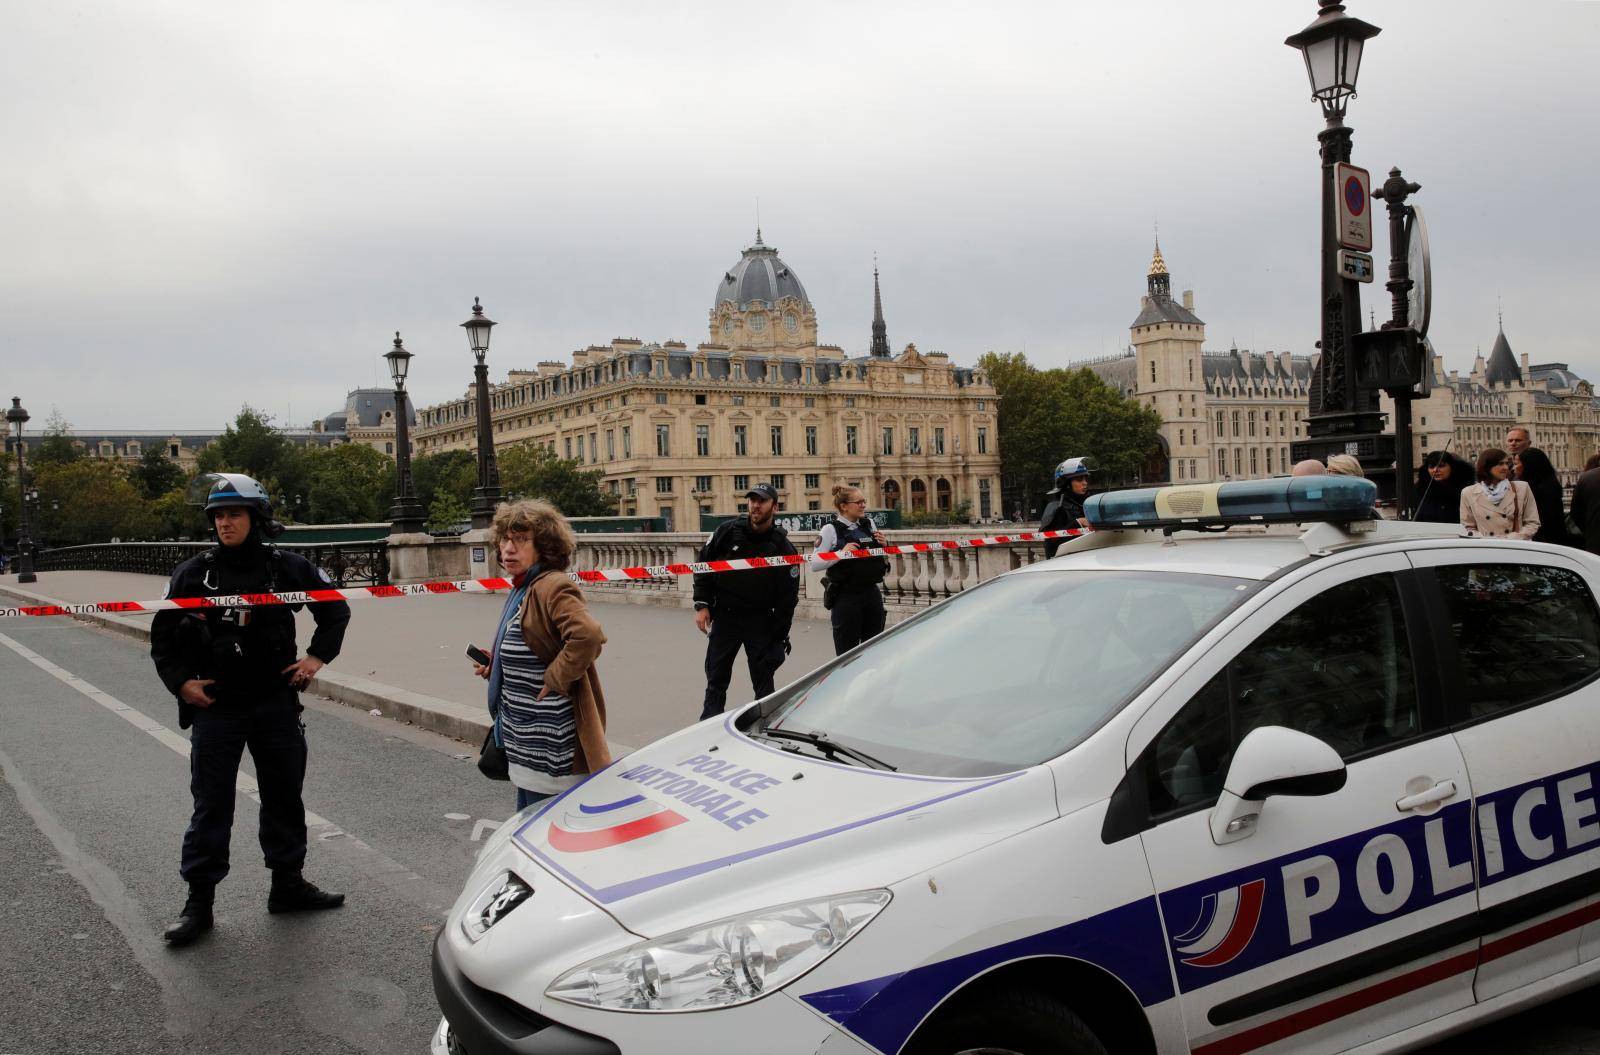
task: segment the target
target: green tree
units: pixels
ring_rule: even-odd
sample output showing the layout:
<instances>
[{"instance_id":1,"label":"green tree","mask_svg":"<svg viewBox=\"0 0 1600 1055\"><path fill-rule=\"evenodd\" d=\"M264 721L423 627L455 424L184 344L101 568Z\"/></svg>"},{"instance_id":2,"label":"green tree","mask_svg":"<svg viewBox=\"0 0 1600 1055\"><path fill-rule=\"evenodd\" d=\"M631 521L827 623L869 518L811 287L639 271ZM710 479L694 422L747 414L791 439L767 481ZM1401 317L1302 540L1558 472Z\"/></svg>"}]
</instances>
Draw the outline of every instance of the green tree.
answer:
<instances>
[{"instance_id":1,"label":"green tree","mask_svg":"<svg viewBox=\"0 0 1600 1055\"><path fill-rule=\"evenodd\" d=\"M155 498L148 503L151 514L154 520L151 537L157 540L175 540L180 539L203 540L208 537L209 528L201 509L187 502L185 488L181 486Z\"/></svg>"},{"instance_id":2,"label":"green tree","mask_svg":"<svg viewBox=\"0 0 1600 1055\"><path fill-rule=\"evenodd\" d=\"M0 546L14 539L19 526L18 511L20 501L15 470L15 453L6 447L7 457L0 458Z\"/></svg>"},{"instance_id":3,"label":"green tree","mask_svg":"<svg viewBox=\"0 0 1600 1055\"><path fill-rule=\"evenodd\" d=\"M325 448L306 448L301 454L306 474L305 493L307 522L320 524L337 523L376 522L386 520L393 501L394 485L394 461L366 444L345 443Z\"/></svg>"},{"instance_id":4,"label":"green tree","mask_svg":"<svg viewBox=\"0 0 1600 1055\"><path fill-rule=\"evenodd\" d=\"M415 457L412 461L413 480L415 491L422 508L431 510L438 494L449 494L465 507L477 482L476 456L472 451L457 449Z\"/></svg>"},{"instance_id":5,"label":"green tree","mask_svg":"<svg viewBox=\"0 0 1600 1055\"><path fill-rule=\"evenodd\" d=\"M220 437L201 453L200 462L203 471L229 471L243 473L259 481L277 478L294 452L292 444L272 425L270 417L246 404Z\"/></svg>"},{"instance_id":6,"label":"green tree","mask_svg":"<svg viewBox=\"0 0 1600 1055\"><path fill-rule=\"evenodd\" d=\"M67 463L47 463L39 467L36 477L39 492L40 538L51 547L108 541L114 538L129 540L150 538L157 528L156 518L150 506L128 479L121 466L107 461L81 459Z\"/></svg>"},{"instance_id":7,"label":"green tree","mask_svg":"<svg viewBox=\"0 0 1600 1055\"><path fill-rule=\"evenodd\" d=\"M1094 460L1100 472L1097 484L1134 479L1158 443L1159 415L1116 391L1087 368L1039 370L1020 353L988 353L979 360L1000 396L997 425L1008 500L1032 509L1053 483L1053 467L1066 457L1085 454Z\"/></svg>"},{"instance_id":8,"label":"green tree","mask_svg":"<svg viewBox=\"0 0 1600 1055\"><path fill-rule=\"evenodd\" d=\"M186 475L179 465L167 456L165 449L160 445L152 445L145 448L138 463L128 471L128 478L146 499L154 500L176 489L181 489L187 480Z\"/></svg>"},{"instance_id":9,"label":"green tree","mask_svg":"<svg viewBox=\"0 0 1600 1055\"><path fill-rule=\"evenodd\" d=\"M428 531L441 533L453 530L455 526L469 520L471 512L466 504L449 491L440 491L428 507Z\"/></svg>"},{"instance_id":10,"label":"green tree","mask_svg":"<svg viewBox=\"0 0 1600 1055\"><path fill-rule=\"evenodd\" d=\"M509 447L497 455L503 493L548 500L567 516L612 516L617 500L602 489L603 472L596 470L583 470L576 460L559 458L540 444L523 443Z\"/></svg>"},{"instance_id":11,"label":"green tree","mask_svg":"<svg viewBox=\"0 0 1600 1055\"><path fill-rule=\"evenodd\" d=\"M83 450L75 445L70 434L71 425L57 408L53 407L46 422L42 442L26 453L30 462L39 466L71 463L84 457Z\"/></svg>"}]
</instances>

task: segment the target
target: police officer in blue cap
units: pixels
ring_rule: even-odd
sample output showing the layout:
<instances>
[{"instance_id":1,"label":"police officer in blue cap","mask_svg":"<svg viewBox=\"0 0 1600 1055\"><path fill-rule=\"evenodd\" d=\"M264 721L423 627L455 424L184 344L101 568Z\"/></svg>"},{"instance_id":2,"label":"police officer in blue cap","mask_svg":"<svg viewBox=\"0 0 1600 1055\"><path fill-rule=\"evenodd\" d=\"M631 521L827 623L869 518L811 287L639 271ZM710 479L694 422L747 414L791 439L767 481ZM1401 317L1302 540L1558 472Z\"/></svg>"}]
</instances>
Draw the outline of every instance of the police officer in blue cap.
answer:
<instances>
[{"instance_id":1,"label":"police officer in blue cap","mask_svg":"<svg viewBox=\"0 0 1600 1055\"><path fill-rule=\"evenodd\" d=\"M227 875L238 769L246 746L255 764L260 792L260 841L272 879L267 909L272 913L337 908L345 896L324 892L301 875L308 844L301 792L308 753L298 694L323 665L338 656L350 615L344 601L312 605L316 629L304 657L298 656L293 613L300 605L220 606L157 612L152 625L151 652L159 677L180 703L180 727L191 728L192 819L183 839L181 873L190 891L178 920L163 933L170 946L186 945L213 926L214 888ZM176 598L307 591L328 588L330 580L303 557L274 547L268 540L283 531L272 519L270 499L256 481L241 474L209 474L205 508L219 544L175 569L166 596Z\"/></svg>"},{"instance_id":2,"label":"police officer in blue cap","mask_svg":"<svg viewBox=\"0 0 1600 1055\"><path fill-rule=\"evenodd\" d=\"M1088 529L1088 524L1084 517L1084 504L1090 492L1090 474L1094 471L1088 457L1073 457L1062 461L1055 470L1055 488L1050 493L1051 499L1047 505L1041 520L1041 530ZM1057 550L1069 539L1058 538L1045 541L1046 558L1053 557Z\"/></svg>"}]
</instances>

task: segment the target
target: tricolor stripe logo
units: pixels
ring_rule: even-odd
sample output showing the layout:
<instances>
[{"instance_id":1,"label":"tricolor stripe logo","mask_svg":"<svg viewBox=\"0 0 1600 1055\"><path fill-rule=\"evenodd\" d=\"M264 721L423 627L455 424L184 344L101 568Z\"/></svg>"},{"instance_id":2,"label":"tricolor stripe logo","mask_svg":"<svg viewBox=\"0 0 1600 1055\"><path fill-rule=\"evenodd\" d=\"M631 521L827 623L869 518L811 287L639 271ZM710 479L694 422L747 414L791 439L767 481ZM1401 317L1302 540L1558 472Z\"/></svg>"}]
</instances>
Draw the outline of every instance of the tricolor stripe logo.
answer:
<instances>
[{"instance_id":1,"label":"tricolor stripe logo","mask_svg":"<svg viewBox=\"0 0 1600 1055\"><path fill-rule=\"evenodd\" d=\"M1173 938L1176 950L1184 963L1196 967L1217 967L1232 961L1246 949L1254 936L1259 922L1265 893L1265 879L1256 879L1242 885L1205 895L1196 922L1184 933Z\"/></svg>"},{"instance_id":2,"label":"tricolor stripe logo","mask_svg":"<svg viewBox=\"0 0 1600 1055\"><path fill-rule=\"evenodd\" d=\"M579 804L576 811L568 810L559 821L552 820L548 830L548 842L553 849L568 853L587 852L631 842L684 823L688 818L642 795L636 795L603 804Z\"/></svg>"}]
</instances>

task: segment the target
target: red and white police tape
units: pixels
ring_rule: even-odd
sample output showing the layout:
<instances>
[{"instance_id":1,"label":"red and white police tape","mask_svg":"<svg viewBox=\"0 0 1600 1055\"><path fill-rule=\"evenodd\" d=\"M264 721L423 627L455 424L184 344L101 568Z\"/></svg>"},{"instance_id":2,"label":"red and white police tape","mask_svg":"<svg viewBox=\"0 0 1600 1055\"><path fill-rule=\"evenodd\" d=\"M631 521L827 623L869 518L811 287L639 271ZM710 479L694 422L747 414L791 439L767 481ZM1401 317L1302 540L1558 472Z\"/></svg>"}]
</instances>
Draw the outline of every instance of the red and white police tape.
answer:
<instances>
[{"instance_id":1,"label":"red and white police tape","mask_svg":"<svg viewBox=\"0 0 1600 1055\"><path fill-rule=\"evenodd\" d=\"M465 593L489 593L512 589L512 582L504 577L453 581L426 582L400 586L367 586L294 592L260 593L138 601L111 601L34 606L0 607L0 618L59 616L96 613L133 613L225 607L247 607ZM586 583L634 581L799 565L812 558L802 555L724 560L567 572L574 581ZM1069 529L887 546L859 551L838 551L813 554L816 559L831 561L966 549L1074 537L1085 533L1081 530Z\"/></svg>"}]
</instances>

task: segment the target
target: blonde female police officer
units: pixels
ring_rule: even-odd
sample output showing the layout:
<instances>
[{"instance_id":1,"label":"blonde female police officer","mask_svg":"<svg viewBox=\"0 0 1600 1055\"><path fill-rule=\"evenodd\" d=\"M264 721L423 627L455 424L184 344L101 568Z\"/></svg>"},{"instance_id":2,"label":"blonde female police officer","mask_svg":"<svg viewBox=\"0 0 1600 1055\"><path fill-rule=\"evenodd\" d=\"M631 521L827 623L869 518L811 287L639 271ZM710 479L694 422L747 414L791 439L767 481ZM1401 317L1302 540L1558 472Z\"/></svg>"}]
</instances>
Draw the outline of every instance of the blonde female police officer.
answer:
<instances>
[{"instance_id":1,"label":"blonde female police officer","mask_svg":"<svg viewBox=\"0 0 1600 1055\"><path fill-rule=\"evenodd\" d=\"M260 842L273 879L267 907L270 913L337 908L345 896L323 892L300 875L308 843L301 795L307 752L298 693L324 664L338 656L349 617L349 606L342 601L312 605L316 628L306 655L298 660L293 612L301 606L220 607L156 613L152 626L151 653L160 678L180 702L180 726L191 727L192 820L184 836L180 873L190 889L179 919L163 933L169 945L185 945L213 926L213 888L227 875L237 776L243 750L248 746L255 764L260 791ZM271 518L270 500L256 481L240 474L217 474L204 504L219 544L175 569L166 596L175 598L326 589L330 580L300 555L276 549L266 541L282 530Z\"/></svg>"},{"instance_id":2,"label":"blonde female police officer","mask_svg":"<svg viewBox=\"0 0 1600 1055\"><path fill-rule=\"evenodd\" d=\"M888 570L887 560L881 557L859 558L831 562L818 559L815 553L865 549L885 544L884 536L866 516L866 500L860 488L840 485L831 489L836 517L820 529L816 550L808 562L811 571L824 571L824 603L829 609L836 652L839 656L881 632L885 624L885 607L881 587Z\"/></svg>"}]
</instances>

